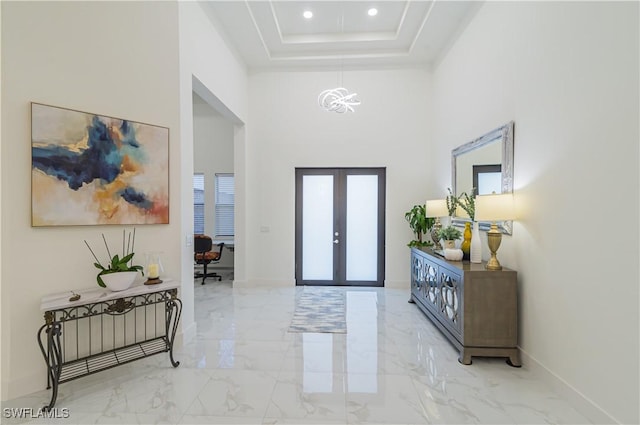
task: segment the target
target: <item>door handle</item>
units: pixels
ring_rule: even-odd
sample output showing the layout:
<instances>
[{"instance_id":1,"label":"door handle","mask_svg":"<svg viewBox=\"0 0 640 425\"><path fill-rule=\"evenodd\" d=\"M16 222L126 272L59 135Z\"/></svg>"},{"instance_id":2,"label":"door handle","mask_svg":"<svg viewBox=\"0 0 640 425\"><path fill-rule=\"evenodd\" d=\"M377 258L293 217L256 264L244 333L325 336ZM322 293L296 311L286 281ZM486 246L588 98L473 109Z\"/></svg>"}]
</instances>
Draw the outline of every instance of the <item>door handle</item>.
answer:
<instances>
[{"instance_id":1,"label":"door handle","mask_svg":"<svg viewBox=\"0 0 640 425\"><path fill-rule=\"evenodd\" d=\"M336 238L333 242L334 244L338 244L339 242L338 238L337 240Z\"/></svg>"}]
</instances>

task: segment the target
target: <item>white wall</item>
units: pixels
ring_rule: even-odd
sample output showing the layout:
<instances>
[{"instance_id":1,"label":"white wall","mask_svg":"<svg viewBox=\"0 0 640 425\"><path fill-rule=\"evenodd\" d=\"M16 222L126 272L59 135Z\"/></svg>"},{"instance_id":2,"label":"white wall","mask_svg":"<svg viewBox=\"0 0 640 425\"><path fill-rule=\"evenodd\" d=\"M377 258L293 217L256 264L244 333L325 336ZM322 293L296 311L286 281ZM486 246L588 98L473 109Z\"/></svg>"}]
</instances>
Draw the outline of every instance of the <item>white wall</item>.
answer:
<instances>
[{"instance_id":1,"label":"white wall","mask_svg":"<svg viewBox=\"0 0 640 425\"><path fill-rule=\"evenodd\" d=\"M247 150L247 274L249 282L292 285L294 281L295 215L295 167L386 167L387 190L386 209L386 285L402 284L408 288L409 274L407 244L412 235L403 213L426 199L426 179L430 172L427 165L430 153L426 136L431 118L428 107L430 92L430 75L422 70L384 70L379 71L345 71L343 80L346 87L359 94L362 103L354 114L338 114L324 111L317 105L317 96L323 90L334 87L338 72L288 72L255 74L250 77L250 135ZM270 232L260 233L260 227L268 227Z\"/></svg>"},{"instance_id":2,"label":"white wall","mask_svg":"<svg viewBox=\"0 0 640 425\"><path fill-rule=\"evenodd\" d=\"M215 173L234 173L234 155L233 151L234 133L234 125L228 120L220 115L208 104L194 94L193 121L194 143L194 173L204 173L205 185L205 234L215 236ZM225 248L220 262L210 268L219 267L233 267L233 252Z\"/></svg>"},{"instance_id":3,"label":"white wall","mask_svg":"<svg viewBox=\"0 0 640 425\"><path fill-rule=\"evenodd\" d=\"M504 238L498 255L503 265L519 271L520 342L527 367L542 366L558 384L575 396L599 423L613 419L627 423L638 423L639 329L638 219L639 57L638 3L552 2L487 2L434 73L434 141L439 142L431 162L436 180L431 190L442 192L450 184L448 159L451 149L511 120L515 121L515 144L514 184L520 219L514 223L514 236Z\"/></svg>"},{"instance_id":4,"label":"white wall","mask_svg":"<svg viewBox=\"0 0 640 425\"><path fill-rule=\"evenodd\" d=\"M8 353L5 354L3 346L5 343L1 337L8 328L5 328L5 324L9 323L9 300L7 296L3 296L4 292L1 288L3 287L2 282L2 244L0 243L0 323L0 371L5 370L9 367L9 362ZM2 239L2 198L1 194L2 182L2 162L0 159L0 242ZM8 380L2 378L2 374L0 372L0 400L2 400L2 395L7 394ZM2 134L2 103L0 100L0 138ZM2 33L2 7L0 4L0 36ZM2 62L0 59L0 79L2 75ZM2 58L2 44L0 41L0 58ZM2 145L0 142L0 158L2 158Z\"/></svg>"},{"instance_id":5,"label":"white wall","mask_svg":"<svg viewBox=\"0 0 640 425\"><path fill-rule=\"evenodd\" d=\"M34 228L30 226L31 203L30 102L34 101L170 127L170 224L137 226L136 250L144 261L144 252L162 248L165 254L165 267L169 275L180 276L179 248L180 234L180 130L178 118L178 32L177 7L175 3L116 2L2 2L2 156L2 215L1 220L2 242L2 398L6 399L42 389L46 386L45 367L34 335L43 322L39 307L41 297L46 294L95 285L95 271L92 258L82 240L99 241L102 232L112 241L120 240L122 226L87 226Z\"/></svg>"},{"instance_id":6,"label":"white wall","mask_svg":"<svg viewBox=\"0 0 640 425\"><path fill-rule=\"evenodd\" d=\"M216 19L206 5L193 2L180 2L179 6L181 25L180 29L182 38L181 51L184 55L182 65L192 73L199 81L216 99L224 110L220 112L236 124L246 122L248 110L248 92L246 67L232 48L226 44L220 34L212 23ZM198 93L205 101L211 102L203 93Z\"/></svg>"},{"instance_id":7,"label":"white wall","mask_svg":"<svg viewBox=\"0 0 640 425\"><path fill-rule=\"evenodd\" d=\"M195 2L179 2L180 30L180 118L183 142L181 147L183 178L181 184L182 194L182 277L183 281L193 281L193 246L186 246L184 241L193 235L193 216L192 177L194 170L193 158L194 154L193 95L194 91L226 118L234 122L234 165L236 190L235 245L234 274L236 279L244 279L245 273L245 217L245 155L244 150L246 134L243 124L248 116L247 75L245 67L224 42L208 17L203 5ZM184 296L190 300L190 305L185 304L183 319L187 338L195 334L193 303L193 285L183 288Z\"/></svg>"}]
</instances>

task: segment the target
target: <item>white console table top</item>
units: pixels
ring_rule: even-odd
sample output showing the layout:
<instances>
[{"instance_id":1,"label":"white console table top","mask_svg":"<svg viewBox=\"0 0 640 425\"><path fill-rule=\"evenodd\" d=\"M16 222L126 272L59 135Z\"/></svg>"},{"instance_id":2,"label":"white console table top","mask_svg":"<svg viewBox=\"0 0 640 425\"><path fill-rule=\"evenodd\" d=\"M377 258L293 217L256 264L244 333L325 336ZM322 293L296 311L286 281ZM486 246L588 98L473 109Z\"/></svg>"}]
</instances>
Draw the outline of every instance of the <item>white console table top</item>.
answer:
<instances>
[{"instance_id":1,"label":"white console table top","mask_svg":"<svg viewBox=\"0 0 640 425\"><path fill-rule=\"evenodd\" d=\"M129 289L121 291L112 291L107 288L103 288L96 285L92 288L69 291L47 295L42 298L40 307L41 311L50 311L93 303L146 294L164 291L180 287L180 283L171 279L163 279L162 283L151 285L144 285L143 281L134 283ZM81 295L79 300L71 302L69 298L75 294Z\"/></svg>"}]
</instances>

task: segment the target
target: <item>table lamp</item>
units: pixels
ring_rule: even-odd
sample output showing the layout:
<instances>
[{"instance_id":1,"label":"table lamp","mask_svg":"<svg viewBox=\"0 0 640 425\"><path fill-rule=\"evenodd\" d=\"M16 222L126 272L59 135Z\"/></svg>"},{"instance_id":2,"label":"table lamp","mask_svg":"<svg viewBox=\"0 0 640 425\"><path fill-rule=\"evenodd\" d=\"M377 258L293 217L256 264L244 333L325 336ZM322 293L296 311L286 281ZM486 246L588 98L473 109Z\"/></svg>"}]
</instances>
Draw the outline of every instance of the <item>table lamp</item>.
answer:
<instances>
[{"instance_id":1,"label":"table lamp","mask_svg":"<svg viewBox=\"0 0 640 425\"><path fill-rule=\"evenodd\" d=\"M475 204L475 220L480 221L490 221L491 225L490 229L487 233L488 245L491 253L491 257L485 267L488 270L501 270L502 268L497 258L496 254L501 243L502 233L497 229L496 221L513 220L515 217L513 198L513 194L508 194L502 194L480 195L476 197Z\"/></svg>"},{"instance_id":2,"label":"table lamp","mask_svg":"<svg viewBox=\"0 0 640 425\"><path fill-rule=\"evenodd\" d=\"M439 240L438 233L442 226L439 218L442 217L448 216L448 211L446 201L445 199L439 199L437 200L427 200L425 205L425 209L426 217L430 218L433 217L435 218L435 222L431 229L431 237L434 242L434 250L443 250Z\"/></svg>"}]
</instances>

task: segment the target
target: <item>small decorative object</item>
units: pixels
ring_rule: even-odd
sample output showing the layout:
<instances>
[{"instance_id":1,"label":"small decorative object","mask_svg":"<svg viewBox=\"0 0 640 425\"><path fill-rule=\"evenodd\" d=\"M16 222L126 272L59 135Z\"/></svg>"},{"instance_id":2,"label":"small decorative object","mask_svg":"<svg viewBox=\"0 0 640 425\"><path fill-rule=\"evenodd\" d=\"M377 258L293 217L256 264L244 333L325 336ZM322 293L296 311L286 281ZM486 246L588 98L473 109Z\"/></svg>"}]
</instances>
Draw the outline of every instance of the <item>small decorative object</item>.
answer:
<instances>
[{"instance_id":1,"label":"small decorative object","mask_svg":"<svg viewBox=\"0 0 640 425\"><path fill-rule=\"evenodd\" d=\"M169 222L169 128L36 103L31 103L32 165L31 169L32 215L32 226L131 224L165 224Z\"/></svg>"},{"instance_id":2,"label":"small decorative object","mask_svg":"<svg viewBox=\"0 0 640 425\"><path fill-rule=\"evenodd\" d=\"M497 258L496 254L501 244L502 234L497 228L496 221L509 220L513 220L515 216L513 201L513 195L510 193L506 194L500 194L484 195L476 197L476 220L492 221L490 229L487 233L488 244L491 252L491 257L485 267L489 270L501 270L502 268Z\"/></svg>"},{"instance_id":3,"label":"small decorative object","mask_svg":"<svg viewBox=\"0 0 640 425\"><path fill-rule=\"evenodd\" d=\"M146 285L150 285L162 283L162 281L159 277L161 271L164 272L162 265L159 252L152 252L146 254L146 259L147 279L144 284Z\"/></svg>"},{"instance_id":4,"label":"small decorative object","mask_svg":"<svg viewBox=\"0 0 640 425\"><path fill-rule=\"evenodd\" d=\"M448 226L441 229L438 233L438 237L443 240L445 244L445 248L455 248L455 240L460 239L462 235L459 229L452 226Z\"/></svg>"},{"instance_id":5,"label":"small decorative object","mask_svg":"<svg viewBox=\"0 0 640 425\"><path fill-rule=\"evenodd\" d=\"M70 302L73 302L79 300L81 297L81 295L76 293L73 291L71 291L72 295L69 299Z\"/></svg>"},{"instance_id":6,"label":"small decorative object","mask_svg":"<svg viewBox=\"0 0 640 425\"><path fill-rule=\"evenodd\" d=\"M135 227L133 233L129 233L128 238L125 237L126 233L123 228L122 258L117 254L112 256L104 234L102 236L110 262L106 268L102 265L86 240L84 241L96 261L93 265L100 270L97 276L97 282L99 286L104 287L117 291L127 289L134 281L138 271L144 275L142 266L133 264L132 260L134 255L133 251L135 243ZM113 274L123 274L123 276L114 277ZM128 243L125 250L125 242Z\"/></svg>"},{"instance_id":7,"label":"small decorative object","mask_svg":"<svg viewBox=\"0 0 640 425\"><path fill-rule=\"evenodd\" d=\"M452 261L461 261L463 258L463 251L460 249L453 249L445 248L444 251L444 255L445 259Z\"/></svg>"},{"instance_id":8,"label":"small decorative object","mask_svg":"<svg viewBox=\"0 0 640 425\"><path fill-rule=\"evenodd\" d=\"M473 228L471 240L470 251L470 262L475 263L481 263L482 259L482 244L480 238L479 223L475 220L473 223Z\"/></svg>"},{"instance_id":9,"label":"small decorative object","mask_svg":"<svg viewBox=\"0 0 640 425\"><path fill-rule=\"evenodd\" d=\"M472 223L468 222L465 222L465 227L463 235L463 241L460 247L464 255L463 259L468 260L470 257L470 251L472 238L472 234L470 224Z\"/></svg>"},{"instance_id":10,"label":"small decorative object","mask_svg":"<svg viewBox=\"0 0 640 425\"><path fill-rule=\"evenodd\" d=\"M427 217L435 218L435 222L431 228L431 237L434 243L434 250L442 250L442 247L440 243L440 239L438 235L440 230L442 229L442 225L440 221L440 217L446 216L447 212L447 207L445 199L439 199L437 200L427 200L425 204L425 213Z\"/></svg>"}]
</instances>

